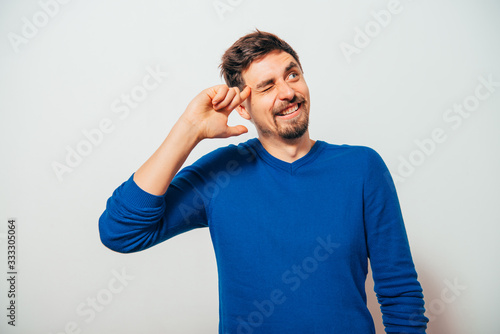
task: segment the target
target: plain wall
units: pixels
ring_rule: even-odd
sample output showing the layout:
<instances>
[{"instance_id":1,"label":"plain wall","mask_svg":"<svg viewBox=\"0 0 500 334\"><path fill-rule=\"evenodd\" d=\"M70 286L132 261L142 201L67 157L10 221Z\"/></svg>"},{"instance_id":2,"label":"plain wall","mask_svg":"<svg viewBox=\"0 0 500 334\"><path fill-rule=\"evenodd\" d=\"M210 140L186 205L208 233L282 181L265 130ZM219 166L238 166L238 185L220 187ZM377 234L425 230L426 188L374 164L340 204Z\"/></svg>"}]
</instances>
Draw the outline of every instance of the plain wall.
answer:
<instances>
[{"instance_id":1,"label":"plain wall","mask_svg":"<svg viewBox=\"0 0 500 334\"><path fill-rule=\"evenodd\" d=\"M500 2L492 0L460 1L262 1L227 0L215 1L70 1L64 4L49 0L0 3L0 213L0 268L7 268L7 219L15 217L18 223L17 327L7 326L7 280L0 279L0 333L174 333L179 334L216 333L218 324L217 270L208 228L187 232L141 253L121 255L102 246L96 225L110 195L156 150L192 98L205 88L222 83L218 70L221 55L238 37L257 29L273 32L288 41L299 54L311 93L310 137L332 143L370 146L379 152L390 169L396 184L416 268L424 290L430 334L496 334L500 330L498 277L500 177L500 42ZM257 135L252 125L233 112L229 123L246 125L250 132L239 137L203 141L189 156L186 165L219 146L242 142ZM123 94L139 94L145 75L154 70L162 72L157 86L130 108L121 101ZM367 282L369 302L379 333L384 332L370 277ZM89 146L86 134L100 127L108 132ZM68 160L68 152L79 149L86 154L79 160Z\"/></svg>"}]
</instances>

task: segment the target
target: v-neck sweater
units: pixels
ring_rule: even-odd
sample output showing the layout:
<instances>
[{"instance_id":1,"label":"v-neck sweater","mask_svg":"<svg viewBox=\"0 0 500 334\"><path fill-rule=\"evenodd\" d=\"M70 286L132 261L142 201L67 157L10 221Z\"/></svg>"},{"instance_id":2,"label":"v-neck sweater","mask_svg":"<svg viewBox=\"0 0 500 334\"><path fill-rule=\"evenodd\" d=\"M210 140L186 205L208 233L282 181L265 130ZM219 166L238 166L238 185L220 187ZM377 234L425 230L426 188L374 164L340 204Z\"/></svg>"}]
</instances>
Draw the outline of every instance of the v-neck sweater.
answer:
<instances>
[{"instance_id":1,"label":"v-neck sweater","mask_svg":"<svg viewBox=\"0 0 500 334\"><path fill-rule=\"evenodd\" d=\"M282 161L267 152L258 139L254 138L237 145L230 145L212 151L178 172L163 196L155 196L141 189L133 180L133 175L113 192L99 221L100 239L110 249L124 253L141 251L194 228L208 227L216 256L219 284L219 334L282 333L357 333L362 334L375 333L374 324L366 304L365 281L370 261L377 296L383 315L383 320L387 333L425 333L427 323L421 286L418 281L395 187L387 167L378 153L369 147L331 144L318 139L306 154L293 162Z\"/></svg>"}]
</instances>

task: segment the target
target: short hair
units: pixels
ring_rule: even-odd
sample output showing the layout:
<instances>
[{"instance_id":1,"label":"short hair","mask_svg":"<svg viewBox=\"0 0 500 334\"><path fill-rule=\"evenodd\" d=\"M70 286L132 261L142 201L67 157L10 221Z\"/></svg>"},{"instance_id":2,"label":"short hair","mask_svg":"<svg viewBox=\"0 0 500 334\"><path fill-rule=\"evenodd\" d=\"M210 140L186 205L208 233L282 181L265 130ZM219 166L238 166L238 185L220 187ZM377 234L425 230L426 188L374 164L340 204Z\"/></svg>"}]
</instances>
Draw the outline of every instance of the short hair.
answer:
<instances>
[{"instance_id":1,"label":"short hair","mask_svg":"<svg viewBox=\"0 0 500 334\"><path fill-rule=\"evenodd\" d=\"M267 32L257 30L240 38L226 51L222 57L222 62L219 66L221 75L229 87L237 87L242 91L245 84L241 73L246 70L252 62L261 58L275 50L283 51L289 54L295 59L302 70L298 55L289 44L274 34Z\"/></svg>"}]
</instances>

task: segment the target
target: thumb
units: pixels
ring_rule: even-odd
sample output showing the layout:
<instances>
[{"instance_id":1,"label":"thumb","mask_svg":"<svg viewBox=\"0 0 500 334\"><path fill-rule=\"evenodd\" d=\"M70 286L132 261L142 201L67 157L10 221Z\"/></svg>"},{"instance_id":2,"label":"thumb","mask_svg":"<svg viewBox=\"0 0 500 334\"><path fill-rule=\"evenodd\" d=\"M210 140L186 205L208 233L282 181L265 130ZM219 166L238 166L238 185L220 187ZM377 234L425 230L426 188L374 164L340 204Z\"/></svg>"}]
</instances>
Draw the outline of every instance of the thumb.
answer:
<instances>
[{"instance_id":1,"label":"thumb","mask_svg":"<svg viewBox=\"0 0 500 334\"><path fill-rule=\"evenodd\" d=\"M248 132L248 130L245 126L241 125L237 125L235 126L231 126L227 128L226 135L227 133L228 137L233 136L237 136L242 134Z\"/></svg>"}]
</instances>

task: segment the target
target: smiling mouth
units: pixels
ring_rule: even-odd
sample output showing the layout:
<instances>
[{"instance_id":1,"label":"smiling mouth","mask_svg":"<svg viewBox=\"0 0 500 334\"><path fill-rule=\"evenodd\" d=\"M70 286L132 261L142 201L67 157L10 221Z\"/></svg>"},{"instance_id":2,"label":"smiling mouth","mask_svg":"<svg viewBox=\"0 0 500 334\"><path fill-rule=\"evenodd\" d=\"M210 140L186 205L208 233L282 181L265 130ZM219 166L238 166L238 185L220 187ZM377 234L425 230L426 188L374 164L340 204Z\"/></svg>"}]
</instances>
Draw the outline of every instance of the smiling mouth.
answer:
<instances>
[{"instance_id":1,"label":"smiling mouth","mask_svg":"<svg viewBox=\"0 0 500 334\"><path fill-rule=\"evenodd\" d=\"M302 103L295 103L297 104L293 104L287 108L280 112L276 114L276 116L281 117L291 118L295 116L299 113L299 110L302 105Z\"/></svg>"}]
</instances>

